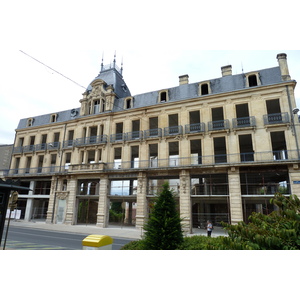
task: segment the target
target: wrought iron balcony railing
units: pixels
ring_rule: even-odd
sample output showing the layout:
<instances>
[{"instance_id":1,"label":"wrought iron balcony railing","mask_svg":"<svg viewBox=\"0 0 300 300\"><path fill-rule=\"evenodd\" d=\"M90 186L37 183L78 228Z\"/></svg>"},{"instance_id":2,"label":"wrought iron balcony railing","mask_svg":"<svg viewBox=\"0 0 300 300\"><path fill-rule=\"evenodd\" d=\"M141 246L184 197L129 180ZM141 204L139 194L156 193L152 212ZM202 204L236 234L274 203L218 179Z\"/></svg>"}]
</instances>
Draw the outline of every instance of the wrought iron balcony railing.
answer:
<instances>
[{"instance_id":1,"label":"wrought iron balcony railing","mask_svg":"<svg viewBox=\"0 0 300 300\"><path fill-rule=\"evenodd\" d=\"M205 123L198 123L194 124L189 124L185 125L185 132L186 134L193 133L205 132Z\"/></svg>"},{"instance_id":2,"label":"wrought iron balcony railing","mask_svg":"<svg viewBox=\"0 0 300 300\"><path fill-rule=\"evenodd\" d=\"M251 127L255 127L256 125L256 120L254 116L250 116L248 117L240 118L236 118L232 119L232 127L235 128Z\"/></svg>"},{"instance_id":3,"label":"wrought iron balcony railing","mask_svg":"<svg viewBox=\"0 0 300 300\"><path fill-rule=\"evenodd\" d=\"M157 129L153 129L145 130L144 133L144 137L145 139L158 137L162 137L162 129L160 128L155 128Z\"/></svg>"},{"instance_id":4,"label":"wrought iron balcony railing","mask_svg":"<svg viewBox=\"0 0 300 300\"><path fill-rule=\"evenodd\" d=\"M266 163L291 162L299 162L300 158L297 150L280 150L276 151L254 152L245 153L225 154L216 155L198 156L192 155L188 157L173 157L164 159L152 158L148 160L142 160L136 159L132 161L128 161L116 160L112 162L105 163L103 162L87 164L75 164L67 166L60 166L41 167L17 169L10 169L7 174L8 178L10 176L43 175L47 175L52 173L67 172L80 172L86 170L92 170L100 172L112 171L121 170L119 171L138 169L172 168L176 168L189 167L194 168L200 166L211 166L223 164L228 166L232 165L262 163L262 162Z\"/></svg>"},{"instance_id":5,"label":"wrought iron balcony railing","mask_svg":"<svg viewBox=\"0 0 300 300\"><path fill-rule=\"evenodd\" d=\"M134 132L130 132L126 133L126 140L128 141L137 140L141 140L143 137L143 131L132 131Z\"/></svg>"},{"instance_id":6,"label":"wrought iron balcony railing","mask_svg":"<svg viewBox=\"0 0 300 300\"><path fill-rule=\"evenodd\" d=\"M208 122L208 131L225 130L229 129L230 128L229 121L229 120L225 119L227 120L212 121Z\"/></svg>"},{"instance_id":7,"label":"wrought iron balcony railing","mask_svg":"<svg viewBox=\"0 0 300 300\"><path fill-rule=\"evenodd\" d=\"M97 136L93 136L82 138L80 138L76 139L75 144L77 146L95 145L96 144L106 144L107 142L107 135L101 135Z\"/></svg>"},{"instance_id":8,"label":"wrought iron balcony railing","mask_svg":"<svg viewBox=\"0 0 300 300\"><path fill-rule=\"evenodd\" d=\"M264 121L264 125L270 125L274 124L289 123L290 121L289 114L286 112L282 113L278 113L265 115L263 117Z\"/></svg>"},{"instance_id":9,"label":"wrought iron balcony railing","mask_svg":"<svg viewBox=\"0 0 300 300\"><path fill-rule=\"evenodd\" d=\"M179 126L175 126L167 127L164 128L164 136L179 135L183 134L183 128L180 124Z\"/></svg>"},{"instance_id":10,"label":"wrought iron balcony railing","mask_svg":"<svg viewBox=\"0 0 300 300\"><path fill-rule=\"evenodd\" d=\"M114 134L110 135L110 141L111 143L118 142L126 141L126 134L124 133L116 133L118 134Z\"/></svg>"}]
</instances>

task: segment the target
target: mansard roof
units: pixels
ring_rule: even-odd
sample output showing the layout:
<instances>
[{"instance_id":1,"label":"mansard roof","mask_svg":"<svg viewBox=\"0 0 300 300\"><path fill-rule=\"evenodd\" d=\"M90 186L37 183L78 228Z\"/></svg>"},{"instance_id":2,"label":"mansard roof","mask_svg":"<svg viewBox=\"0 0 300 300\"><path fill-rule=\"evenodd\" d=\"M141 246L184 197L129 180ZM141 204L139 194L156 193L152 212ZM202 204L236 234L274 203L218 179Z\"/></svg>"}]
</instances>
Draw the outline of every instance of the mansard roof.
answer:
<instances>
[{"instance_id":1,"label":"mansard roof","mask_svg":"<svg viewBox=\"0 0 300 300\"><path fill-rule=\"evenodd\" d=\"M122 70L118 68L114 61L114 63L110 65L101 66L101 70L97 77L90 83L98 79L104 80L107 85L107 86L112 85L114 89L114 92L117 96L117 98L122 98L131 96L129 89L126 84L123 78L122 74ZM92 89L91 83L87 88L86 92L91 93Z\"/></svg>"},{"instance_id":2,"label":"mansard roof","mask_svg":"<svg viewBox=\"0 0 300 300\"><path fill-rule=\"evenodd\" d=\"M199 85L201 82L180 85L175 87L166 89L169 99L168 103L178 101L209 96L246 89L249 89L246 84L246 74L237 74L204 81L202 82L209 82L211 90L210 95L199 96ZM132 97L120 71L115 64L113 67L103 67L98 76L93 80L100 79L106 82L107 85L113 85L115 93L117 94L112 111L117 112L123 111L124 103L124 98ZM272 68L246 73L257 73L259 77L262 86L266 86L283 82L280 69L279 67ZM157 105L160 90L132 96L134 100L131 109ZM70 121L68 120L87 117L85 116L80 116L80 108L75 108L57 113L56 123ZM50 124L50 120L52 113L40 116L33 117L32 127ZM27 127L28 118L24 119L21 119L17 129L22 129ZM86 90L89 94L92 88L90 84ZM102 112L100 114L104 114L107 112ZM164 103L160 103L160 105L164 105Z\"/></svg>"}]
</instances>

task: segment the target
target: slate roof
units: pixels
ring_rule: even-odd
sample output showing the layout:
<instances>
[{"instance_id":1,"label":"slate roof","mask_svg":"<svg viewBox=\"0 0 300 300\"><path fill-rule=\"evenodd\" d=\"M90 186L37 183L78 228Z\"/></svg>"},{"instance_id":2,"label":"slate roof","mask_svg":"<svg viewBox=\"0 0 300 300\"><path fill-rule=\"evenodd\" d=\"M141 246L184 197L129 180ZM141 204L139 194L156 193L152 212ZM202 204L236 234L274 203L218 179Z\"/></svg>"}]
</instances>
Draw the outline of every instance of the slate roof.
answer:
<instances>
[{"instance_id":1,"label":"slate roof","mask_svg":"<svg viewBox=\"0 0 300 300\"><path fill-rule=\"evenodd\" d=\"M108 85L113 84L117 98L115 101L113 111L115 112L123 110L124 104L124 98L131 96L130 92L120 72L115 68L109 68L101 71L95 79L103 79ZM210 95L215 95L227 92L242 90L246 88L246 79L245 74L236 74L205 81L205 82L210 81L211 93ZM181 85L168 89L169 97L169 102L171 102L195 98L199 97L198 93L198 86L200 82ZM282 82L281 74L279 66L277 67L254 71L259 73L261 84L261 86L265 86ZM157 103L159 91L154 91L133 96L133 108L138 108L145 107L158 104ZM56 123L67 121L84 117L79 114L81 108L77 108L64 111L57 112L57 118ZM32 127L43 125L50 124L50 118L53 113L49 114L33 117L34 121ZM27 118L20 120L19 124L17 129L22 129L27 127ZM91 91L91 85L89 85L86 91ZM74 115L74 110L77 112L75 116ZM206 97L206 95L200 97Z\"/></svg>"}]
</instances>

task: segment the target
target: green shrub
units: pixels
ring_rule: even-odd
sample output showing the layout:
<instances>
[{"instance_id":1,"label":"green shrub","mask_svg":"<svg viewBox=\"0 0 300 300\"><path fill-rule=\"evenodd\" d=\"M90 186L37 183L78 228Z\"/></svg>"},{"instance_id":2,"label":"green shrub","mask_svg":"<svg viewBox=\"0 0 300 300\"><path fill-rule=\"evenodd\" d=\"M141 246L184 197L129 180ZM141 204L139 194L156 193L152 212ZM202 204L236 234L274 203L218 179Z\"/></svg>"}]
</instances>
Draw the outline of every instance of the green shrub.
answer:
<instances>
[{"instance_id":1,"label":"green shrub","mask_svg":"<svg viewBox=\"0 0 300 300\"><path fill-rule=\"evenodd\" d=\"M143 240L139 240L135 241L132 241L128 243L121 248L121 250L144 250L144 245Z\"/></svg>"}]
</instances>

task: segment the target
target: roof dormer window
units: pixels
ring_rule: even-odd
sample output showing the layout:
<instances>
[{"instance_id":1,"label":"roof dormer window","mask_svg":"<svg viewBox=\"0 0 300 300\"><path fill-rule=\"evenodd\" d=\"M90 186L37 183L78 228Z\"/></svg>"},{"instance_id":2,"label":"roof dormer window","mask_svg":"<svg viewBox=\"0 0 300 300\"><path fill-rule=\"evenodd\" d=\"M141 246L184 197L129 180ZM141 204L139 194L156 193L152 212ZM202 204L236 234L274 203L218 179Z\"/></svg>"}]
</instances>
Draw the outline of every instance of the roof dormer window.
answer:
<instances>
[{"instance_id":1,"label":"roof dormer window","mask_svg":"<svg viewBox=\"0 0 300 300\"><path fill-rule=\"evenodd\" d=\"M125 98L124 103L124 109L129 109L133 107L133 98L131 97L127 98Z\"/></svg>"},{"instance_id":2,"label":"roof dormer window","mask_svg":"<svg viewBox=\"0 0 300 300\"><path fill-rule=\"evenodd\" d=\"M260 79L259 77L259 73L257 72L255 73L247 74L246 77L246 87L253 87L261 85Z\"/></svg>"},{"instance_id":3,"label":"roof dormer window","mask_svg":"<svg viewBox=\"0 0 300 300\"><path fill-rule=\"evenodd\" d=\"M202 95L200 96L211 94L210 83L211 82L203 82L199 83L199 95Z\"/></svg>"},{"instance_id":4,"label":"roof dormer window","mask_svg":"<svg viewBox=\"0 0 300 300\"><path fill-rule=\"evenodd\" d=\"M34 119L33 118L29 118L27 121L27 127L31 127L33 125Z\"/></svg>"},{"instance_id":5,"label":"roof dormer window","mask_svg":"<svg viewBox=\"0 0 300 300\"><path fill-rule=\"evenodd\" d=\"M52 114L50 117L50 123L55 123L57 120L57 114Z\"/></svg>"},{"instance_id":6,"label":"roof dormer window","mask_svg":"<svg viewBox=\"0 0 300 300\"><path fill-rule=\"evenodd\" d=\"M168 100L168 91L166 90L162 91L160 91L159 94L159 102L168 102L169 98Z\"/></svg>"}]
</instances>

